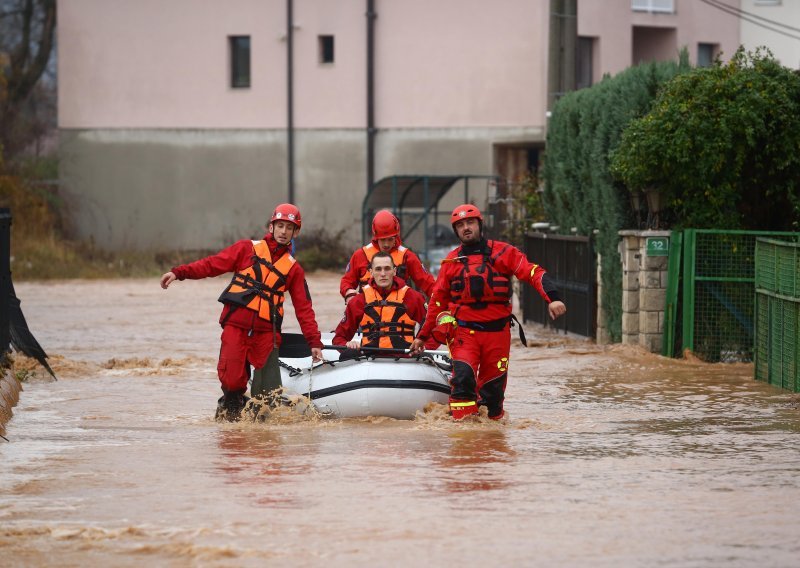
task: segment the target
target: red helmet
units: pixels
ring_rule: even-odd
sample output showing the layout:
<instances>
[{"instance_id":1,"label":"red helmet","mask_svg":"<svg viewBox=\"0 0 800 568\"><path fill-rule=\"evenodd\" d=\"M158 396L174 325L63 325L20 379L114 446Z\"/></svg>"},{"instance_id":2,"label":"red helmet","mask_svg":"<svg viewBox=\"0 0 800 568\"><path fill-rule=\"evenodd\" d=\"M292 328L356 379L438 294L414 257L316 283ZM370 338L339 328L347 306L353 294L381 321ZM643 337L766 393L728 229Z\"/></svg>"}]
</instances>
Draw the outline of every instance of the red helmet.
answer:
<instances>
[{"instance_id":1,"label":"red helmet","mask_svg":"<svg viewBox=\"0 0 800 568\"><path fill-rule=\"evenodd\" d=\"M279 220L287 221L292 223L299 229L301 226L301 216L300 211L294 204L285 203L277 206L274 211L270 220L270 223Z\"/></svg>"},{"instance_id":2,"label":"red helmet","mask_svg":"<svg viewBox=\"0 0 800 568\"><path fill-rule=\"evenodd\" d=\"M374 239L379 239L393 237L398 237L400 233L400 224L397 218L388 210L381 210L376 213L372 222L372 231Z\"/></svg>"},{"instance_id":3,"label":"red helmet","mask_svg":"<svg viewBox=\"0 0 800 568\"><path fill-rule=\"evenodd\" d=\"M455 223L463 219L474 218L478 219L482 226L483 220L480 210L475 205L469 204L465 204L459 206L454 209L451 215L451 225L455 225Z\"/></svg>"}]
</instances>

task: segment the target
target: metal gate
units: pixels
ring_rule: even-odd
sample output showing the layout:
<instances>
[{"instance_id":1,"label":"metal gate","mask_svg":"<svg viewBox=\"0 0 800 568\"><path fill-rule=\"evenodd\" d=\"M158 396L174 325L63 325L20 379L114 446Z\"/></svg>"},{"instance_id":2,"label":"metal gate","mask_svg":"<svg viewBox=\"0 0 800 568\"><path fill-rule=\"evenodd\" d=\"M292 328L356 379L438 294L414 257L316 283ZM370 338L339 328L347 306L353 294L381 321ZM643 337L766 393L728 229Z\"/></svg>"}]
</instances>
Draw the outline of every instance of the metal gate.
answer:
<instances>
[{"instance_id":1,"label":"metal gate","mask_svg":"<svg viewBox=\"0 0 800 568\"><path fill-rule=\"evenodd\" d=\"M781 240L797 242L800 237L799 233L758 231L685 229L682 235L683 247L671 247L669 282L667 292L663 350L661 354L678 357L686 348L706 362L748 362L753 360L755 303L755 246L757 237L769 237Z\"/></svg>"},{"instance_id":2,"label":"metal gate","mask_svg":"<svg viewBox=\"0 0 800 568\"><path fill-rule=\"evenodd\" d=\"M800 392L800 242L791 243L773 239L757 238L755 253L755 285L756 289L754 366L755 378L779 387Z\"/></svg>"},{"instance_id":3,"label":"metal gate","mask_svg":"<svg viewBox=\"0 0 800 568\"><path fill-rule=\"evenodd\" d=\"M532 286L522 285L523 319L588 337L594 337L596 330L597 295L596 290L596 258L590 237L553 235L542 233L528 233L525 238L525 252L528 259L542 266L554 280L567 309L566 315L555 322L550 320L546 305Z\"/></svg>"}]
</instances>

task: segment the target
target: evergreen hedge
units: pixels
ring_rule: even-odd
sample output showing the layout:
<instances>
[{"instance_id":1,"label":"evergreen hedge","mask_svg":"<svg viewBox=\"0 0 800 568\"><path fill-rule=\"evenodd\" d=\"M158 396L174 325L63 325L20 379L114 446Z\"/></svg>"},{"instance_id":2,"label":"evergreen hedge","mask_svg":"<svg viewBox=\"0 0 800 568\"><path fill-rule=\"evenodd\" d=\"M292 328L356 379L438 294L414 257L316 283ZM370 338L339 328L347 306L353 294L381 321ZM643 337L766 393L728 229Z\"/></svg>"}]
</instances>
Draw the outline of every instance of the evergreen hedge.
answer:
<instances>
[{"instance_id":1,"label":"evergreen hedge","mask_svg":"<svg viewBox=\"0 0 800 568\"><path fill-rule=\"evenodd\" d=\"M676 75L690 70L687 54L683 51L679 62L653 62L630 68L613 77L607 77L592 87L567 94L558 101L553 110L548 127L546 161L544 171L545 187L543 197L545 210L551 223L560 226L559 232L568 234L573 227L580 235L595 235L595 249L602 257L602 301L609 333L613 341L621 340L621 300L622 276L618 253L619 230L634 227L629 194L622 184L613 179L609 171L609 157L620 142L622 132L631 121L644 115L649 111L661 87Z\"/></svg>"}]
</instances>

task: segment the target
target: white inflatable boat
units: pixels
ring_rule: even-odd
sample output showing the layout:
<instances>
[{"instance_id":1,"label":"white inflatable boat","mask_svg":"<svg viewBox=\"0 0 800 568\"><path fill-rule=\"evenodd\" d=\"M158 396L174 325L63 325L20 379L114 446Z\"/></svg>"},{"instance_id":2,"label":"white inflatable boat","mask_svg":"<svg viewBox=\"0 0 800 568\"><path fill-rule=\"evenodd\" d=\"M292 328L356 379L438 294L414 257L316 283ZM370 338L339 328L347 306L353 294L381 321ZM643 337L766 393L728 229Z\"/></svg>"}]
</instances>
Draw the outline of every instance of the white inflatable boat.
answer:
<instances>
[{"instance_id":1,"label":"white inflatable boat","mask_svg":"<svg viewBox=\"0 0 800 568\"><path fill-rule=\"evenodd\" d=\"M293 358L281 356L280 361L282 384L287 394L308 396L321 413L343 418L352 417L385 416L400 419L411 419L430 402L447 405L449 393L450 362L448 357L440 352L427 353L418 358L375 356L367 354L358 359L339 361L339 350L323 349L324 362L312 365L311 357Z\"/></svg>"}]
</instances>

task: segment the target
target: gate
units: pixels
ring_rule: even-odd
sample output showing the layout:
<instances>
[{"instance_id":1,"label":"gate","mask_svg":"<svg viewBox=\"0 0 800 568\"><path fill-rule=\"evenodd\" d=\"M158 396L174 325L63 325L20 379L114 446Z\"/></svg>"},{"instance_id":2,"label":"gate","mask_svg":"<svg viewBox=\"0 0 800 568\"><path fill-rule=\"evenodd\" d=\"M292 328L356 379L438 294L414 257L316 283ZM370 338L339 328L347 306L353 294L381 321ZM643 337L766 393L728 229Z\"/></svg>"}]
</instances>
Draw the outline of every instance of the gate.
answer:
<instances>
[{"instance_id":1,"label":"gate","mask_svg":"<svg viewBox=\"0 0 800 568\"><path fill-rule=\"evenodd\" d=\"M663 355L676 356L687 348L704 361L711 362L753 361L755 302L755 247L757 237L767 237L794 242L800 237L799 233L758 231L685 229L682 234L683 248L671 247L669 283L667 291ZM681 271L672 269L682 264ZM682 260L672 257L682 254Z\"/></svg>"},{"instance_id":2,"label":"gate","mask_svg":"<svg viewBox=\"0 0 800 568\"><path fill-rule=\"evenodd\" d=\"M562 299L567 307L567 313L554 323L549 317L546 305L533 287L524 284L521 290L524 321L531 321L587 337L594 337L596 330L596 312L597 306L595 253L590 237L553 235L541 233L528 233L525 238L525 252L528 259L542 266L555 281Z\"/></svg>"}]
</instances>

